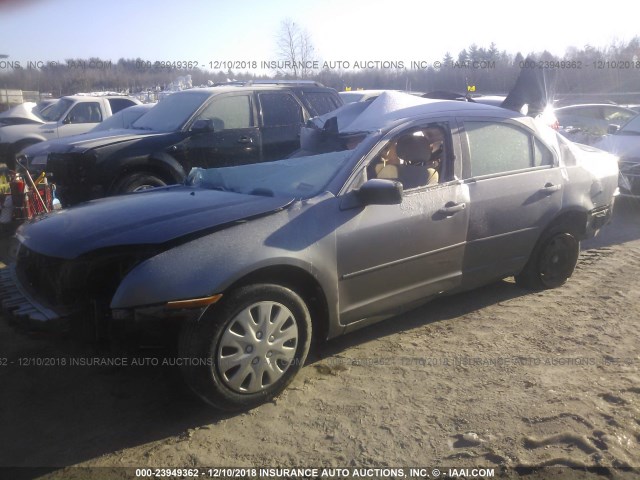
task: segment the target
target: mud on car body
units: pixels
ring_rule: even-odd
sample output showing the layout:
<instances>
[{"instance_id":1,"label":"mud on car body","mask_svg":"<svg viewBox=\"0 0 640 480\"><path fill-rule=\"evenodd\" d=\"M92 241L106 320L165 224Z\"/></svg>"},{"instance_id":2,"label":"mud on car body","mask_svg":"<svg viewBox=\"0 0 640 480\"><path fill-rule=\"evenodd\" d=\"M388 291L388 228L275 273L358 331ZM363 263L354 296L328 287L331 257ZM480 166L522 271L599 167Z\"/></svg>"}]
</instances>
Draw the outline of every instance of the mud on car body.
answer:
<instances>
[{"instance_id":1,"label":"mud on car body","mask_svg":"<svg viewBox=\"0 0 640 480\"><path fill-rule=\"evenodd\" d=\"M462 102L427 100L399 93L385 93L374 101L347 105L327 116L311 120L301 134L303 156L273 162L212 169L194 168L185 184L92 201L22 226L16 235L20 242L16 262L2 273L2 305L12 322L34 328L72 324L101 336L144 329L156 332L160 323L175 318L179 323L178 355L195 361L182 367L187 382L198 395L212 405L227 410L248 409L279 394L302 367L313 339L329 339L411 309L441 294L459 292L514 274L520 286L537 289L559 287L573 274L581 239L592 236L609 220L617 186L616 158L603 152L578 148L535 120L501 108Z\"/></svg>"}]
</instances>

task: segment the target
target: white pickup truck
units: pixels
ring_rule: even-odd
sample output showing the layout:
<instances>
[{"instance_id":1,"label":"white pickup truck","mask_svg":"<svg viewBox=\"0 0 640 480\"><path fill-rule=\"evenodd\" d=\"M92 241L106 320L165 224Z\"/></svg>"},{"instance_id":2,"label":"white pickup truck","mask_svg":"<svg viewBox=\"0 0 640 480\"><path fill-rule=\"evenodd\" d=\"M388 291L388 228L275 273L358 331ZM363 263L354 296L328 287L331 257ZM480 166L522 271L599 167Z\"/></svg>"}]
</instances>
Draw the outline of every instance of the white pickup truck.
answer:
<instances>
[{"instance_id":1,"label":"white pickup truck","mask_svg":"<svg viewBox=\"0 0 640 480\"><path fill-rule=\"evenodd\" d=\"M123 96L97 96L75 95L62 97L38 116L30 114L29 123L0 126L0 163L6 163L9 168L15 168L15 155L28 146L43 141L87 132L105 119L123 109L141 102L134 98Z\"/></svg>"}]
</instances>

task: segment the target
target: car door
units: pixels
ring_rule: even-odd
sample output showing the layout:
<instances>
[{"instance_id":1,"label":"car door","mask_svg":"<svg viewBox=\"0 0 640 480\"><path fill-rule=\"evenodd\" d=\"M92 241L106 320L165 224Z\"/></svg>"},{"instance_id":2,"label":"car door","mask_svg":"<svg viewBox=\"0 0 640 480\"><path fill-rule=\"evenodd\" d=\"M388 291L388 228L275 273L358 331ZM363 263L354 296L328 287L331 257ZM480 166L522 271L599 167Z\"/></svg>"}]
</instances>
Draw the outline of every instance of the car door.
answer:
<instances>
[{"instance_id":1,"label":"car door","mask_svg":"<svg viewBox=\"0 0 640 480\"><path fill-rule=\"evenodd\" d=\"M469 200L467 186L457 179L454 161L459 157L459 146L453 145L448 121L439 121L408 128L389 138L381 148L371 154L360 173L363 179L382 178L393 180L394 172L386 173L386 152L403 137L417 133L438 130L443 134L444 147L439 168L438 183L429 184L424 181L427 165L398 165L398 180L405 186L401 205L368 205L352 216L336 232L341 323L347 324L381 315L388 315L402 310L433 295L454 289L460 284L467 229Z\"/></svg>"},{"instance_id":2,"label":"car door","mask_svg":"<svg viewBox=\"0 0 640 480\"><path fill-rule=\"evenodd\" d=\"M97 102L79 102L74 105L58 125L58 137L62 137L79 134L86 132L94 127L103 120L103 115L101 105Z\"/></svg>"},{"instance_id":3,"label":"car door","mask_svg":"<svg viewBox=\"0 0 640 480\"><path fill-rule=\"evenodd\" d=\"M475 118L459 119L464 158L463 178L469 189L470 200L468 237L464 265L464 283L467 288L519 272L526 262L540 234L561 208L563 180L557 156L533 131L516 121Z\"/></svg>"},{"instance_id":4,"label":"car door","mask_svg":"<svg viewBox=\"0 0 640 480\"><path fill-rule=\"evenodd\" d=\"M261 122L261 130L263 161L270 161L285 158L300 147L300 129L305 121L302 107L294 95L285 91L267 91L258 93Z\"/></svg>"},{"instance_id":5,"label":"car door","mask_svg":"<svg viewBox=\"0 0 640 480\"><path fill-rule=\"evenodd\" d=\"M254 121L251 96L247 93L225 94L214 96L201 112L195 116L190 125L190 137L177 148L184 149L188 172L190 167L201 167L206 168L238 165L259 162L261 158L260 151L260 132ZM210 121L214 130L195 131L195 127L202 121Z\"/></svg>"}]
</instances>

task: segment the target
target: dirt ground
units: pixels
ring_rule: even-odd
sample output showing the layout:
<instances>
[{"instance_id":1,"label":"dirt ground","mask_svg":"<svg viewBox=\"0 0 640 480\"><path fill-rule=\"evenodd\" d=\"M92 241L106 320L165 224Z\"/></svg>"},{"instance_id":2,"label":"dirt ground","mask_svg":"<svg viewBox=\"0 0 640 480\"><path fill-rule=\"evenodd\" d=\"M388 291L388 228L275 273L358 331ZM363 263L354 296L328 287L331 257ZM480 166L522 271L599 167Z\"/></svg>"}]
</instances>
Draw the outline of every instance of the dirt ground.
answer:
<instances>
[{"instance_id":1,"label":"dirt ground","mask_svg":"<svg viewBox=\"0 0 640 480\"><path fill-rule=\"evenodd\" d=\"M0 320L0 357L7 359L0 373L0 466L43 466L45 478L68 478L75 470L62 468L75 465L96 467L283 466L350 467L408 466L470 468L516 469L529 466L603 466L599 474L636 478L640 471L623 471L624 467L640 467L640 288L640 204L627 201L618 203L613 222L595 239L585 243L575 274L563 288L537 293L521 290L510 279L467 293L440 299L405 315L327 343L302 371L287 391L274 401L244 414L224 415L211 411L188 393L174 369L167 367L85 367L19 366L20 358L96 357L92 348L68 340L18 334ZM157 353L139 353L150 358Z\"/></svg>"}]
</instances>

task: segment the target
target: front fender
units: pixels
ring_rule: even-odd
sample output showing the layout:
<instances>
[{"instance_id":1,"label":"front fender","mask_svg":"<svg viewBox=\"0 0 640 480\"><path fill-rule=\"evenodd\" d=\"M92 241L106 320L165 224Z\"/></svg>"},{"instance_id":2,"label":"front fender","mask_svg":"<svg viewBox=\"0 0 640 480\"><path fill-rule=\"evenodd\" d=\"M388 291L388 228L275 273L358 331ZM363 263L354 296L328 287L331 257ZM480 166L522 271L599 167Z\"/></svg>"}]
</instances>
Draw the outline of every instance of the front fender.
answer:
<instances>
[{"instance_id":1,"label":"front fender","mask_svg":"<svg viewBox=\"0 0 640 480\"><path fill-rule=\"evenodd\" d=\"M206 297L225 292L233 285L253 272L274 266L291 266L304 270L314 277L323 290L331 311L330 316L335 317L338 305L335 236L334 230L325 231L301 223L312 222L316 215L305 215L304 209L289 208L280 212L239 224L171 248L143 262L130 271L117 288L110 305L112 309L129 309L153 305L160 305L173 301ZM291 224L295 226L295 234L291 235Z\"/></svg>"},{"instance_id":2,"label":"front fender","mask_svg":"<svg viewBox=\"0 0 640 480\"><path fill-rule=\"evenodd\" d=\"M127 156L118 158L110 157L104 159L98 166L98 174L99 182L111 189L124 174L125 176L128 172L141 171L146 171L159 174L164 178L173 180L174 183L182 183L185 178L185 173L183 168L177 160L166 154L161 153L150 155L144 155L132 157Z\"/></svg>"}]
</instances>

